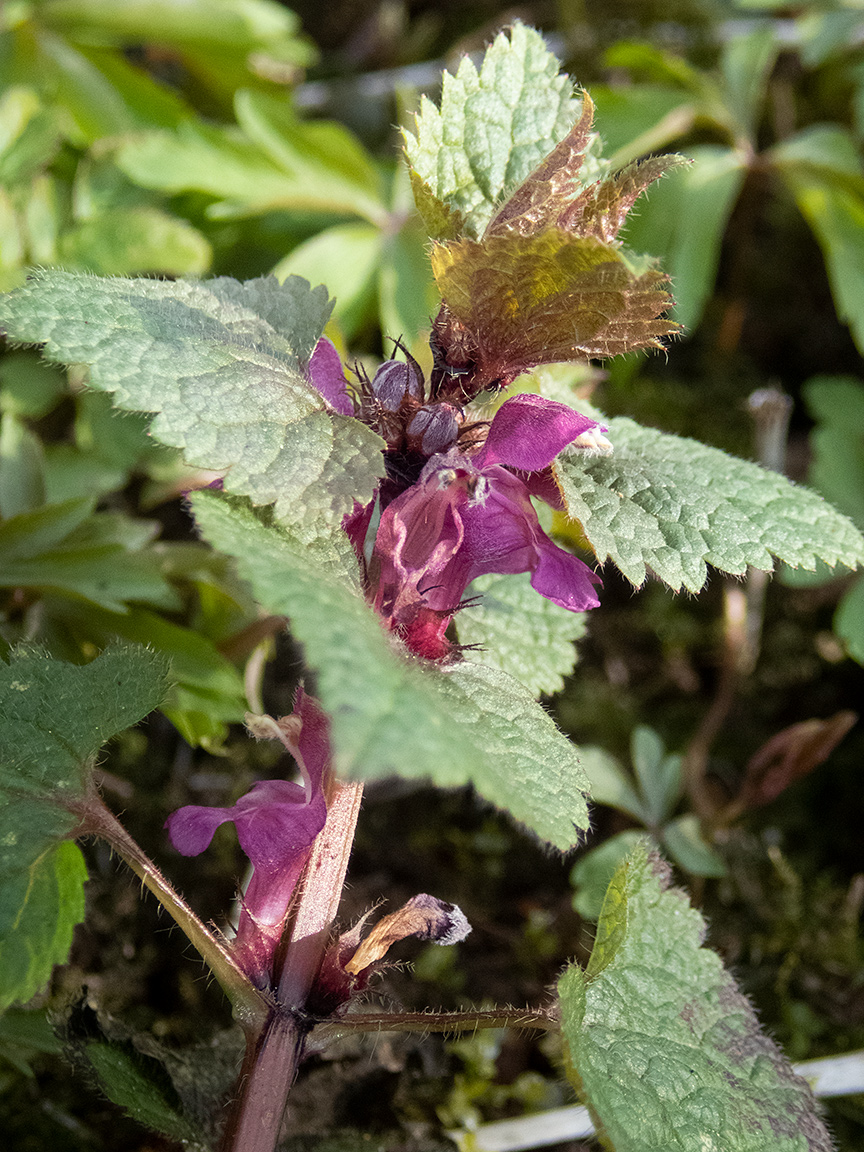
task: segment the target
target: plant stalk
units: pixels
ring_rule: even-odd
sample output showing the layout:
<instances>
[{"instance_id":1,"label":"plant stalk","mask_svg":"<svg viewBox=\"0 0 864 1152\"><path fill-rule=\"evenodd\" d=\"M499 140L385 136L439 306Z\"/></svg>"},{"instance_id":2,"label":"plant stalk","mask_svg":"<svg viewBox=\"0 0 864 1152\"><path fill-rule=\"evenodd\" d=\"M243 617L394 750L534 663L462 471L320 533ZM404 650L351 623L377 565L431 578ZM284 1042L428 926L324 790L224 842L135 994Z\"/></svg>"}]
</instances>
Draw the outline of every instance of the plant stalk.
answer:
<instances>
[{"instance_id":1,"label":"plant stalk","mask_svg":"<svg viewBox=\"0 0 864 1152\"><path fill-rule=\"evenodd\" d=\"M278 981L278 1001L266 1023L257 1033L247 1033L247 1044L236 1096L231 1104L218 1152L272 1152L277 1143L286 1102L302 1057L304 1039L310 1026L302 1010L321 964L342 893L362 795L362 784L336 782L329 800L326 824L315 840L286 929L286 943L273 971L280 974Z\"/></svg>"}]
</instances>

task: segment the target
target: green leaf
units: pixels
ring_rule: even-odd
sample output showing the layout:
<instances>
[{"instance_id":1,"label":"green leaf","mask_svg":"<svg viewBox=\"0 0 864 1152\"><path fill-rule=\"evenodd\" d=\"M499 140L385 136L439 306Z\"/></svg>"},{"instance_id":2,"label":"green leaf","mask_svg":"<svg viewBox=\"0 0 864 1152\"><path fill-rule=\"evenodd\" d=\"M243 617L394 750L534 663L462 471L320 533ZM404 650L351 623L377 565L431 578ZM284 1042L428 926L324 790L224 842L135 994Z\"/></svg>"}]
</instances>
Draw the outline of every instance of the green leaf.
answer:
<instances>
[{"instance_id":1,"label":"green leaf","mask_svg":"<svg viewBox=\"0 0 864 1152\"><path fill-rule=\"evenodd\" d=\"M648 824L653 828L668 819L682 792L681 760L679 756L666 756L663 742L653 729L641 725L634 728L631 738L631 755L636 775L649 817Z\"/></svg>"},{"instance_id":2,"label":"green leaf","mask_svg":"<svg viewBox=\"0 0 864 1152\"><path fill-rule=\"evenodd\" d=\"M833 621L834 630L845 644L850 656L860 663L864 664L864 581L860 577L842 598Z\"/></svg>"},{"instance_id":3,"label":"green leaf","mask_svg":"<svg viewBox=\"0 0 864 1152\"><path fill-rule=\"evenodd\" d=\"M123 275L153 273L175 276L200 275L208 270L212 257L211 245L199 231L186 222L153 207L126 207L103 213L72 228L64 233L60 247L61 260L64 264L102 274Z\"/></svg>"},{"instance_id":4,"label":"green leaf","mask_svg":"<svg viewBox=\"0 0 864 1152\"><path fill-rule=\"evenodd\" d=\"M754 140L758 124L758 117L765 99L768 80L780 49L780 43L772 24L766 23L755 28L749 34L729 37L720 59L724 93L724 102L731 114L739 131L750 140Z\"/></svg>"},{"instance_id":5,"label":"green leaf","mask_svg":"<svg viewBox=\"0 0 864 1152\"><path fill-rule=\"evenodd\" d=\"M848 324L859 349L864 348L864 231L864 182L860 191L850 189L848 179L832 173L821 174L805 164L782 163L780 170L799 209L813 230L822 249L838 317Z\"/></svg>"},{"instance_id":6,"label":"green leaf","mask_svg":"<svg viewBox=\"0 0 864 1152\"><path fill-rule=\"evenodd\" d=\"M321 211L356 214L379 226L387 224L387 212L380 195L381 177L371 158L352 134L339 123L320 121L300 122L286 99L251 90L242 90L235 96L235 109L239 125L287 175L294 184L293 196L298 207L304 206Z\"/></svg>"},{"instance_id":7,"label":"green leaf","mask_svg":"<svg viewBox=\"0 0 864 1152\"><path fill-rule=\"evenodd\" d=\"M440 306L440 299L430 269L427 240L419 220L413 215L400 230L384 238L378 276L379 311L381 329L390 339L401 338L410 352L421 360L428 351L428 333L431 318Z\"/></svg>"},{"instance_id":8,"label":"green leaf","mask_svg":"<svg viewBox=\"0 0 864 1152\"><path fill-rule=\"evenodd\" d=\"M34 1074L29 1062L40 1054L61 1055L62 1048L44 1012L36 1010L12 1009L6 1011L0 1018L0 1060L5 1060L23 1075L33 1078Z\"/></svg>"},{"instance_id":9,"label":"green leaf","mask_svg":"<svg viewBox=\"0 0 864 1152\"><path fill-rule=\"evenodd\" d=\"M86 869L78 847L64 842L80 819L70 808L83 797L96 754L104 742L158 706L166 688L166 662L146 649L112 649L83 666L63 664L34 649L15 649L8 664L0 663L0 1002L0 1011L14 1001L29 999L46 983L54 964L66 961L73 927L83 918Z\"/></svg>"},{"instance_id":10,"label":"green leaf","mask_svg":"<svg viewBox=\"0 0 864 1152\"><path fill-rule=\"evenodd\" d=\"M610 558L633 584L642 584L649 570L672 587L697 592L707 580L707 563L732 574L744 574L748 565L771 571L774 556L794 566L813 568L819 557L832 566L841 563L851 568L864 561L864 539L847 518L836 512L812 491L793 484L780 475L691 440L644 428L623 417L609 420L609 437L615 447L611 456L599 458L560 456L556 464L569 514L577 520L600 561Z\"/></svg>"},{"instance_id":11,"label":"green leaf","mask_svg":"<svg viewBox=\"0 0 864 1152\"><path fill-rule=\"evenodd\" d=\"M530 585L530 573L517 575L487 575L473 581L465 597L479 597L479 602L458 615L459 643L480 647L482 664L509 673L535 695L542 693L550 695L560 691L576 660L575 642L585 634L585 613L573 613L538 595Z\"/></svg>"},{"instance_id":12,"label":"green leaf","mask_svg":"<svg viewBox=\"0 0 864 1152\"><path fill-rule=\"evenodd\" d=\"M146 548L157 526L116 513L97 513L77 523L60 539L54 539L48 547L40 547L40 542L58 534L51 529L64 525L64 516L50 517L49 506L29 513L23 513L0 525L0 546L5 536L11 545L9 553L0 551L0 586L34 588L46 592L52 590L84 598L109 610L126 611L126 601L143 601L175 611L181 606L177 596L162 574L160 556ZM89 501L68 501L56 507L67 510L68 523L74 523L77 508L93 503Z\"/></svg>"},{"instance_id":13,"label":"green leaf","mask_svg":"<svg viewBox=\"0 0 864 1152\"><path fill-rule=\"evenodd\" d=\"M300 23L293 12L267 0L126 0L119 5L110 0L48 0L40 4L39 15L45 24L74 38L121 44L152 40L160 44L225 46L243 54L259 49L277 50L284 41L292 41Z\"/></svg>"},{"instance_id":14,"label":"green leaf","mask_svg":"<svg viewBox=\"0 0 864 1152\"><path fill-rule=\"evenodd\" d=\"M710 877L724 877L728 871L724 861L705 839L701 831L698 818L692 813L688 813L668 823L662 830L661 839L663 847L677 864L692 875Z\"/></svg>"},{"instance_id":15,"label":"green leaf","mask_svg":"<svg viewBox=\"0 0 864 1152\"><path fill-rule=\"evenodd\" d=\"M228 723L241 723L247 706L241 673L218 651L212 639L136 605L126 612L114 612L84 604L47 598L45 605L47 615L71 634L82 648L93 644L108 645L120 639L150 646L170 663L172 678L175 682L166 692L161 709L190 744L217 748L225 738Z\"/></svg>"},{"instance_id":16,"label":"green leaf","mask_svg":"<svg viewBox=\"0 0 864 1152\"><path fill-rule=\"evenodd\" d=\"M559 65L538 32L517 22L507 33L500 33L486 53L479 73L468 57L464 57L455 76L444 72L440 111L424 96L416 120L416 135L405 133L405 148L409 162L434 197L461 216L466 234L478 240L506 192L520 185L570 129L579 116L581 105L567 76L559 73ZM597 173L586 171L586 183Z\"/></svg>"},{"instance_id":17,"label":"green leaf","mask_svg":"<svg viewBox=\"0 0 864 1152\"><path fill-rule=\"evenodd\" d=\"M39 418L51 411L68 389L65 374L54 366L44 363L31 352L6 353L0 362L0 408L20 417Z\"/></svg>"},{"instance_id":18,"label":"green leaf","mask_svg":"<svg viewBox=\"0 0 864 1152\"><path fill-rule=\"evenodd\" d=\"M337 524L356 500L370 500L382 467L381 439L355 419L330 412L302 372L329 313L326 292L294 277L281 286L272 277L242 283L226 278L200 283L95 278L60 272L37 273L27 285L0 301L0 324L13 340L45 344L45 355L51 360L89 365L91 386L114 394L119 408L158 413L150 431L160 442L182 449L190 465L226 471L225 489L248 496L258 505L274 504L277 518L302 524L314 536L323 521Z\"/></svg>"},{"instance_id":19,"label":"green leaf","mask_svg":"<svg viewBox=\"0 0 864 1152\"><path fill-rule=\"evenodd\" d=\"M584 919L595 922L599 920L608 887L621 862L636 846L644 841L644 833L638 830L630 829L616 834L582 855L571 870L570 881L574 888L573 907Z\"/></svg>"},{"instance_id":20,"label":"green leaf","mask_svg":"<svg viewBox=\"0 0 864 1152\"><path fill-rule=\"evenodd\" d=\"M108 650L87 665L73 665L54 660L38 649L15 649L9 664L0 663L0 862L0 877L8 878L29 867L74 827L77 818L62 806L82 798L95 755L105 742L158 707L166 691L167 662L160 656L143 648L116 647Z\"/></svg>"},{"instance_id":21,"label":"green leaf","mask_svg":"<svg viewBox=\"0 0 864 1152\"><path fill-rule=\"evenodd\" d=\"M591 85L591 95L596 107L596 126L601 135L613 168L653 152L662 150L688 132L695 118L695 102L679 88L645 83L622 86Z\"/></svg>"},{"instance_id":22,"label":"green leaf","mask_svg":"<svg viewBox=\"0 0 864 1152\"><path fill-rule=\"evenodd\" d=\"M9 412L0 415L0 518L8 518L32 511L44 502L45 491L41 443L25 424Z\"/></svg>"},{"instance_id":23,"label":"green leaf","mask_svg":"<svg viewBox=\"0 0 864 1152\"><path fill-rule=\"evenodd\" d=\"M860 526L864 526L864 386L854 377L813 377L805 384L803 392L809 410L818 423L810 437L811 459L808 482Z\"/></svg>"},{"instance_id":24,"label":"green leaf","mask_svg":"<svg viewBox=\"0 0 864 1152\"><path fill-rule=\"evenodd\" d=\"M466 661L443 669L409 657L393 648L361 596L356 561L343 532L307 547L284 532L262 524L248 506L211 492L198 492L191 501L203 535L220 550L237 558L238 569L268 612L289 616L293 636L304 645L306 663L316 672L317 694L331 717L335 768L368 779L393 774L430 779L446 788L471 782L481 795L563 851L576 841L575 827L587 826L583 777L576 750L524 687L502 672Z\"/></svg>"},{"instance_id":25,"label":"green leaf","mask_svg":"<svg viewBox=\"0 0 864 1152\"><path fill-rule=\"evenodd\" d=\"M85 1047L86 1056L97 1075L102 1089L111 1100L146 1127L185 1143L195 1138L196 1134L193 1128L171 1105L160 1088L147 1073L148 1067L152 1062L135 1055L130 1047L92 1040Z\"/></svg>"},{"instance_id":26,"label":"green leaf","mask_svg":"<svg viewBox=\"0 0 864 1152\"><path fill-rule=\"evenodd\" d=\"M761 1032L753 1010L713 952L701 946L706 925L682 892L667 888L667 868L642 846L621 866L609 886L588 971L571 966L559 982L563 1031L575 1082L616 1152L663 1152L701 1149L722 1152L830 1152L833 1146L807 1083L798 1077L771 1040Z\"/></svg>"},{"instance_id":27,"label":"green leaf","mask_svg":"<svg viewBox=\"0 0 864 1152\"><path fill-rule=\"evenodd\" d=\"M383 237L379 229L365 222L338 225L323 230L296 248L274 267L272 274L281 281L292 274L307 279L319 278L335 296L335 304L333 315L346 339L350 340L361 326L374 314L375 283L381 256Z\"/></svg>"},{"instance_id":28,"label":"green leaf","mask_svg":"<svg viewBox=\"0 0 864 1152\"><path fill-rule=\"evenodd\" d=\"M589 780L589 790L592 803L610 806L627 813L645 825L650 824L650 816L642 799L635 788L632 777L618 761L602 748L591 746L580 749L580 759Z\"/></svg>"},{"instance_id":29,"label":"green leaf","mask_svg":"<svg viewBox=\"0 0 864 1152\"><path fill-rule=\"evenodd\" d=\"M26 868L5 875L0 885L0 1013L16 1002L26 1002L42 989L49 979L54 966L67 961L75 926L83 920L85 911L84 884L88 878L86 865L77 844L67 841L46 850Z\"/></svg>"}]
</instances>

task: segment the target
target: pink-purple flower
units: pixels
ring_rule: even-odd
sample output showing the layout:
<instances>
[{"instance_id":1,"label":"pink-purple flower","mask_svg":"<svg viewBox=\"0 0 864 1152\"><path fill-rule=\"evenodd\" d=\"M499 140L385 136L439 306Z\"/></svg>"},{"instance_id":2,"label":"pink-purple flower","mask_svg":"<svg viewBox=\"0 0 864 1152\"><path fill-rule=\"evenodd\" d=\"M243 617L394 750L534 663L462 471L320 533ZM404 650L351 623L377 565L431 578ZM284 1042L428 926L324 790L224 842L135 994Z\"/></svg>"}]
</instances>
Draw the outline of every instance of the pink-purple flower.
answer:
<instances>
[{"instance_id":1,"label":"pink-purple flower","mask_svg":"<svg viewBox=\"0 0 864 1152\"><path fill-rule=\"evenodd\" d=\"M183 806L165 822L174 848L186 856L198 855L208 847L218 826L230 821L235 824L240 845L255 869L246 890L234 946L238 961L252 980L262 988L269 983L274 956L291 899L315 839L325 823L327 813L325 791L330 759L329 720L316 701L300 688L296 692L294 713L277 721L268 717L258 718L252 733L279 739L295 759L303 777L303 784L285 780L260 781L231 807Z\"/></svg>"},{"instance_id":2,"label":"pink-purple flower","mask_svg":"<svg viewBox=\"0 0 864 1152\"><path fill-rule=\"evenodd\" d=\"M365 573L368 598L388 629L400 637L413 653L438 661L452 655L454 647L444 635L470 584L478 575L531 573L531 585L543 596L574 612L598 606L595 586L601 581L582 561L555 544L542 529L530 497L538 497L557 509L563 507L552 464L562 449L581 440L590 447L605 446L598 423L564 404L535 395L517 395L503 403L491 423L466 421L465 411L453 397L428 399L419 365L406 353L406 361L387 360L370 381L361 372L354 412L383 436L385 475L376 494L381 517L368 564L365 540L374 515L374 503L356 507L344 524ZM337 412L347 414L352 407L336 349L322 338L309 365L309 379Z\"/></svg>"},{"instance_id":3,"label":"pink-purple flower","mask_svg":"<svg viewBox=\"0 0 864 1152\"><path fill-rule=\"evenodd\" d=\"M432 659L442 659L453 650L444 633L470 582L482 574L531 572L531 585L543 596L572 611L582 611L598 605L594 586L600 579L579 559L554 544L541 527L530 498L533 493L556 503L554 481L547 468L562 449L598 427L597 423L562 404L533 395L519 395L505 402L491 423L483 446L472 454L457 447L430 457L417 480L382 511L369 570L374 606L389 628L401 636L412 651Z\"/></svg>"}]
</instances>

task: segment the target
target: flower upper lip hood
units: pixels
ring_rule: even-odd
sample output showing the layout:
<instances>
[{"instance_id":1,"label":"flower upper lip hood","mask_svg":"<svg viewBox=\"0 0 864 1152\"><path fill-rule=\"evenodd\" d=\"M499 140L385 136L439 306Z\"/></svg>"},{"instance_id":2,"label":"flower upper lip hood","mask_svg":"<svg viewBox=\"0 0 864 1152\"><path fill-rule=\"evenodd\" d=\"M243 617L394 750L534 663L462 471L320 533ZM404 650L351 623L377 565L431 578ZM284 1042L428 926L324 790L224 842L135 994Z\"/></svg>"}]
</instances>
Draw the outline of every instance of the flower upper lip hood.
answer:
<instances>
[{"instance_id":1,"label":"flower upper lip hood","mask_svg":"<svg viewBox=\"0 0 864 1152\"><path fill-rule=\"evenodd\" d=\"M563 607L579 612L598 605L594 586L600 579L579 559L555 545L541 528L530 498L532 490L549 498L548 467L563 448L599 425L563 404L533 395L519 395L505 402L491 423L484 445L470 456L456 449L430 457L416 483L389 503L381 515L369 570L376 611L414 652L437 660L451 653L453 647L443 635L470 581L485 573L512 574L529 571L534 589Z\"/></svg>"}]
</instances>

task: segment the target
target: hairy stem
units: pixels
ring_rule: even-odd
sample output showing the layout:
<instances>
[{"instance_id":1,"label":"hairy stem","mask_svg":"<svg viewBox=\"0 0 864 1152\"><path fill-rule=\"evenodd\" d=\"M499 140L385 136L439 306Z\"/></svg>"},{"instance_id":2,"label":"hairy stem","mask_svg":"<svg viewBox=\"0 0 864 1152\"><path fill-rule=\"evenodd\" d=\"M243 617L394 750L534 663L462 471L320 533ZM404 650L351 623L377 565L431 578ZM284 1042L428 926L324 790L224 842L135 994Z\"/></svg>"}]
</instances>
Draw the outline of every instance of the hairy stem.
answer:
<instances>
[{"instance_id":1,"label":"hairy stem","mask_svg":"<svg viewBox=\"0 0 864 1152\"><path fill-rule=\"evenodd\" d=\"M243 1065L219 1147L219 1152L273 1152L277 1142L285 1105L303 1053L303 1042L309 1027L302 1010L319 969L342 893L362 795L362 785L336 782L329 800L326 824L315 841L285 933L286 942L274 970L278 977L278 1001L264 1027L258 1033L248 1033Z\"/></svg>"},{"instance_id":2,"label":"hairy stem","mask_svg":"<svg viewBox=\"0 0 864 1152\"><path fill-rule=\"evenodd\" d=\"M560 1029L560 1021L556 1007L518 1010L510 1008L445 1012L373 1012L351 1013L338 1021L320 1024L315 1031L316 1042L352 1031L367 1032L431 1032L454 1033L504 1027L553 1031Z\"/></svg>"},{"instance_id":3,"label":"hairy stem","mask_svg":"<svg viewBox=\"0 0 864 1152\"><path fill-rule=\"evenodd\" d=\"M218 1146L218 1152L273 1152L278 1141L286 1100L301 1057L305 1030L296 1017L275 1008L258 1037L249 1037L243 1064L237 1084L237 1094L230 1107L227 1121Z\"/></svg>"}]
</instances>

